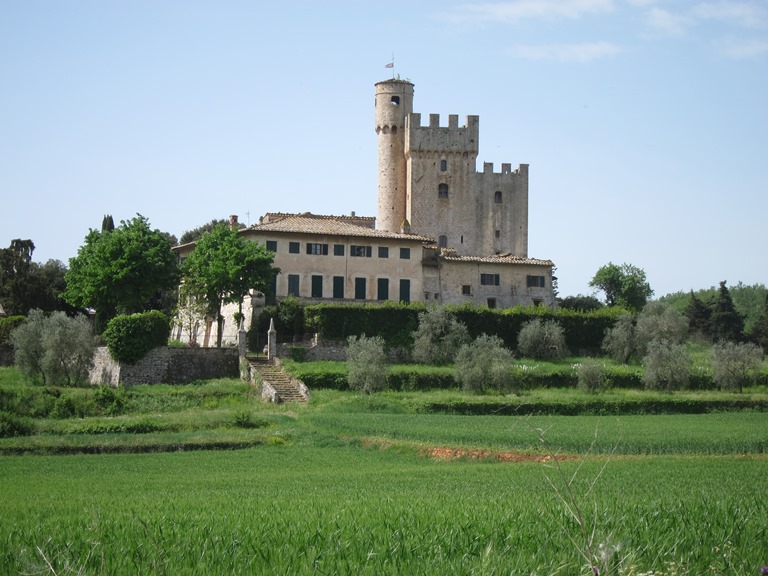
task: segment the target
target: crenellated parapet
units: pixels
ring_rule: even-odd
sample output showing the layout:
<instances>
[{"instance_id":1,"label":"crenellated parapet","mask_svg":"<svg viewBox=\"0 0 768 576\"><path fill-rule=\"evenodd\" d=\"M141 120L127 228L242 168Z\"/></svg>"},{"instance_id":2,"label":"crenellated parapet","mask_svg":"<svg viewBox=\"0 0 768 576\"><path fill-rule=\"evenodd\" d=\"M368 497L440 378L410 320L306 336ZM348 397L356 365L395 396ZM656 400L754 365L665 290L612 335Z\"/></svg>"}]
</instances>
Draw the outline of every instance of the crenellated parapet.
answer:
<instances>
[{"instance_id":1,"label":"crenellated parapet","mask_svg":"<svg viewBox=\"0 0 768 576\"><path fill-rule=\"evenodd\" d=\"M479 132L479 115L468 115L463 126L458 125L458 115L448 115L448 126L440 126L440 114L430 114L428 126L421 126L421 113L410 113L406 118L406 139L405 143L406 155L417 151L421 153L437 152L444 153L460 153L476 156L478 152Z\"/></svg>"}]
</instances>

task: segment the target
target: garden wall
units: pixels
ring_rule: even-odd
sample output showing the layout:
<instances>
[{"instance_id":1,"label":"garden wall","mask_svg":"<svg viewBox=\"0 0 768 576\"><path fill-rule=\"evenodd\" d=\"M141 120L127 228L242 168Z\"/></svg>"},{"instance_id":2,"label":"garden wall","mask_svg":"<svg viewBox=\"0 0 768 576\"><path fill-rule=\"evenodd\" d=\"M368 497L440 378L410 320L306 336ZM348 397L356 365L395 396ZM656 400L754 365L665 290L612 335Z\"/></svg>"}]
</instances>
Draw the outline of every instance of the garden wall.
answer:
<instances>
[{"instance_id":1,"label":"garden wall","mask_svg":"<svg viewBox=\"0 0 768 576\"><path fill-rule=\"evenodd\" d=\"M237 348L181 348L161 347L153 349L143 358L134 364L119 363L112 359L106 347L98 347L95 352L93 366L90 373L90 383L95 384L103 384L115 387L119 384L126 386L137 384L181 384L203 379L222 378L238 378L240 374L239 369L239 356Z\"/></svg>"}]
</instances>

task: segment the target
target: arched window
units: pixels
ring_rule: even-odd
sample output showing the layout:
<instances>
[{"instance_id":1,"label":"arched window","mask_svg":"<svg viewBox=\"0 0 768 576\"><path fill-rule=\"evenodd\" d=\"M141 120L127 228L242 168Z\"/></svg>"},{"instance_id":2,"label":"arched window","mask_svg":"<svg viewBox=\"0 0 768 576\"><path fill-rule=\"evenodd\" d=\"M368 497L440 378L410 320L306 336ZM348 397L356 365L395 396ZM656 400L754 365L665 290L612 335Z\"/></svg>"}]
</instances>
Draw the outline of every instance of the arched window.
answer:
<instances>
[{"instance_id":1,"label":"arched window","mask_svg":"<svg viewBox=\"0 0 768 576\"><path fill-rule=\"evenodd\" d=\"M438 197L441 198L448 198L448 184L444 183L440 183L438 186Z\"/></svg>"},{"instance_id":2,"label":"arched window","mask_svg":"<svg viewBox=\"0 0 768 576\"><path fill-rule=\"evenodd\" d=\"M496 191L494 197L494 202L497 204L501 204L502 202L502 192L500 191Z\"/></svg>"},{"instance_id":3,"label":"arched window","mask_svg":"<svg viewBox=\"0 0 768 576\"><path fill-rule=\"evenodd\" d=\"M400 97L396 95L393 95L390 102L391 104L396 106L400 104Z\"/></svg>"},{"instance_id":4,"label":"arched window","mask_svg":"<svg viewBox=\"0 0 768 576\"><path fill-rule=\"evenodd\" d=\"M443 159L441 159L440 162L440 171L447 171L447 160Z\"/></svg>"},{"instance_id":5,"label":"arched window","mask_svg":"<svg viewBox=\"0 0 768 576\"><path fill-rule=\"evenodd\" d=\"M447 236L445 235L440 235L438 239L438 245L441 247L447 247Z\"/></svg>"}]
</instances>

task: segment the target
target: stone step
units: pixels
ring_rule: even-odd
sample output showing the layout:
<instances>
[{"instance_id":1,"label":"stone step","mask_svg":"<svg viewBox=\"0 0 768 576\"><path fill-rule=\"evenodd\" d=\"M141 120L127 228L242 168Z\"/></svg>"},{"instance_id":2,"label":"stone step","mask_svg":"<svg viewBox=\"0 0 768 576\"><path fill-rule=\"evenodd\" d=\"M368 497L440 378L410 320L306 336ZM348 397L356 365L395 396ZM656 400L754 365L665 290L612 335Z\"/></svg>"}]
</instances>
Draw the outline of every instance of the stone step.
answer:
<instances>
[{"instance_id":1,"label":"stone step","mask_svg":"<svg viewBox=\"0 0 768 576\"><path fill-rule=\"evenodd\" d=\"M249 362L260 375L262 379L269 383L277 393L281 401L285 402L292 401L306 401L306 398L301 393L299 389L281 367L277 366L270 361L262 357L256 358L249 358Z\"/></svg>"}]
</instances>

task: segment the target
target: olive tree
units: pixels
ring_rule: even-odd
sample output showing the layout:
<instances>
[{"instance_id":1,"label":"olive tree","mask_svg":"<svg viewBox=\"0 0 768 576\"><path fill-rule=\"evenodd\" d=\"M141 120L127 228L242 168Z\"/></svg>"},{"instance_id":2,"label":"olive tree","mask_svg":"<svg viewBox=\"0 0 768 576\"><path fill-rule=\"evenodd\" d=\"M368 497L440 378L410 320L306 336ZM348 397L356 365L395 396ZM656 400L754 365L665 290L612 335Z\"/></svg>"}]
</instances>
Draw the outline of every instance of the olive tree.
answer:
<instances>
[{"instance_id":1,"label":"olive tree","mask_svg":"<svg viewBox=\"0 0 768 576\"><path fill-rule=\"evenodd\" d=\"M661 390L669 392L686 387L690 376L690 358L684 345L662 339L651 341L648 346L647 353L643 360L643 365L645 369L643 380L647 389Z\"/></svg>"},{"instance_id":2,"label":"olive tree","mask_svg":"<svg viewBox=\"0 0 768 576\"><path fill-rule=\"evenodd\" d=\"M751 373L758 369L763 359L762 349L754 343L736 343L728 341L722 341L713 346L712 355L713 377L716 384L721 388L727 388L737 390L740 394Z\"/></svg>"},{"instance_id":3,"label":"olive tree","mask_svg":"<svg viewBox=\"0 0 768 576\"><path fill-rule=\"evenodd\" d=\"M519 354L525 357L541 360L555 360L565 357L568 353L565 340L565 334L563 328L554 320L542 320L538 318L525 323L522 327L518 335L517 349Z\"/></svg>"},{"instance_id":4,"label":"olive tree","mask_svg":"<svg viewBox=\"0 0 768 576\"><path fill-rule=\"evenodd\" d=\"M440 365L453 362L461 346L469 342L469 335L466 326L444 307L435 307L419 314L419 325L414 334L413 359L419 363Z\"/></svg>"},{"instance_id":5,"label":"olive tree","mask_svg":"<svg viewBox=\"0 0 768 576\"><path fill-rule=\"evenodd\" d=\"M627 363L632 356L635 350L635 321L633 315L629 313L622 313L617 319L613 327L606 330L602 344L602 348L611 359L620 363Z\"/></svg>"},{"instance_id":6,"label":"olive tree","mask_svg":"<svg viewBox=\"0 0 768 576\"><path fill-rule=\"evenodd\" d=\"M483 393L489 390L501 390L512 382L513 366L513 357L511 351L505 348L502 341L498 336L481 334L478 338L460 348L455 363L455 377L458 383L465 389L479 393Z\"/></svg>"},{"instance_id":7,"label":"olive tree","mask_svg":"<svg viewBox=\"0 0 768 576\"><path fill-rule=\"evenodd\" d=\"M688 333L688 321L686 317L670 305L659 301L647 303L638 315L635 330L635 347L637 355L641 357L645 355L649 343L653 340L663 339L675 343L680 343L684 341Z\"/></svg>"},{"instance_id":8,"label":"olive tree","mask_svg":"<svg viewBox=\"0 0 768 576\"><path fill-rule=\"evenodd\" d=\"M368 337L363 336L350 336L347 341L347 367L348 373L347 380L350 388L369 394L373 392L386 389L388 384L388 366L384 340L380 336Z\"/></svg>"}]
</instances>

